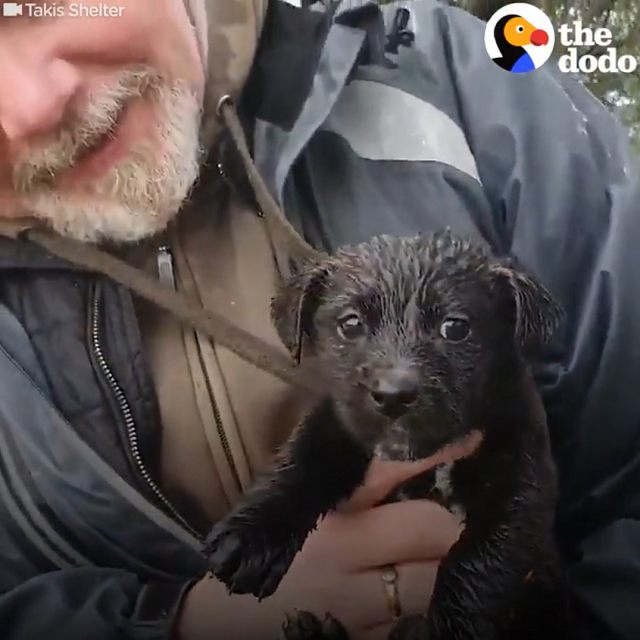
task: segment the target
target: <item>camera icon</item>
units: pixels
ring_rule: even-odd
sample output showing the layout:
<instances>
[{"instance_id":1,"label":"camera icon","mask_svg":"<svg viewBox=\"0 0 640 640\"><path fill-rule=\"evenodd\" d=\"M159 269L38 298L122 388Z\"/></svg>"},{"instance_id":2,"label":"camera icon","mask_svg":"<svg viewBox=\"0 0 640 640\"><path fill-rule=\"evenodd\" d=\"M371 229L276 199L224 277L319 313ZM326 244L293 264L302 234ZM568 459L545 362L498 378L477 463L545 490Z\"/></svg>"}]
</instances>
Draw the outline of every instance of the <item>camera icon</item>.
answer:
<instances>
[{"instance_id":1,"label":"camera icon","mask_svg":"<svg viewBox=\"0 0 640 640\"><path fill-rule=\"evenodd\" d=\"M3 17L8 17L23 16L23 5L19 3L13 2L7 2L3 3L2 12Z\"/></svg>"}]
</instances>

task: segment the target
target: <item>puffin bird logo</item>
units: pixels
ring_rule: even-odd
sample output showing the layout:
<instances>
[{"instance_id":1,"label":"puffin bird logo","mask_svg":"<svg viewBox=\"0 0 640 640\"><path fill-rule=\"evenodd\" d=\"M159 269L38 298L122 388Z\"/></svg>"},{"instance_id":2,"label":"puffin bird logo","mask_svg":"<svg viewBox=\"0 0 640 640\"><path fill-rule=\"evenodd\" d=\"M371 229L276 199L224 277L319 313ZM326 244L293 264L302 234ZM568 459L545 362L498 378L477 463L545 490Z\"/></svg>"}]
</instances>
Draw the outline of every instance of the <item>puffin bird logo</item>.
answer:
<instances>
[{"instance_id":1,"label":"puffin bird logo","mask_svg":"<svg viewBox=\"0 0 640 640\"><path fill-rule=\"evenodd\" d=\"M487 26L485 34L485 45L490 56L497 65L512 73L526 73L537 69L550 57L554 42L554 35L552 26L548 18L539 10L531 5L527 5L529 15L524 15L524 11L515 9L523 6L520 4L514 4L504 7L492 17ZM532 11L537 11L540 15L531 15Z\"/></svg>"}]
</instances>

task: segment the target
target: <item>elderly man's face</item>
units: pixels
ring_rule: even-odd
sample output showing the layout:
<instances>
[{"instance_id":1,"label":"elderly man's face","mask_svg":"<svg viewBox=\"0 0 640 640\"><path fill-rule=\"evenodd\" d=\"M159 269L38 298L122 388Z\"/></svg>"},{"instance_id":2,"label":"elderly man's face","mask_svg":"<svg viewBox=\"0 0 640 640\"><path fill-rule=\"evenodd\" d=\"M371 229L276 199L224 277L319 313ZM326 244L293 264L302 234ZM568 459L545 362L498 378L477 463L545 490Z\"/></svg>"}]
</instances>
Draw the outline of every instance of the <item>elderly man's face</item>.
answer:
<instances>
[{"instance_id":1,"label":"elderly man's face","mask_svg":"<svg viewBox=\"0 0 640 640\"><path fill-rule=\"evenodd\" d=\"M182 0L87 0L76 3L50 0L22 5L22 16L0 17L0 215L31 215L49 221L56 230L81 239L136 240L162 229L183 202L197 176L199 155L199 129L204 80L196 37ZM98 12L98 18L72 15L73 9ZM66 15L50 15L53 6Z\"/></svg>"}]
</instances>

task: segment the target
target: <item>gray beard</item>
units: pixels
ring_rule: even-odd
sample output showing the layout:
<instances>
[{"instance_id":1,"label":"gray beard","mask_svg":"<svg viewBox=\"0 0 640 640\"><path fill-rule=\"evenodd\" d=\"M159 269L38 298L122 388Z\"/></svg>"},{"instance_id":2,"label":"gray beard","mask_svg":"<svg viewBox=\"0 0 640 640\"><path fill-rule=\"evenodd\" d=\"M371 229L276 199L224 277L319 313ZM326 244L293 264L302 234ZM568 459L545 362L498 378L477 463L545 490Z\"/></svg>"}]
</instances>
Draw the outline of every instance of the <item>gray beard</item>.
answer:
<instances>
[{"instance_id":1,"label":"gray beard","mask_svg":"<svg viewBox=\"0 0 640 640\"><path fill-rule=\"evenodd\" d=\"M116 86L101 101L95 100L85 116L84 129L64 138L18 169L18 182L21 170L26 176L22 190L23 203L30 214L46 223L58 233L81 241L92 242L108 241L119 242L134 242L162 231L175 216L189 195L199 173L202 154L200 140L201 110L197 98L188 88L158 83L152 90L133 99L151 100L159 117L151 139L136 142L126 158L113 167L96 183L62 191L53 184L39 182L36 178L44 173L43 168L56 162L73 165L72 158L78 147L77 137L92 135L91 126L96 130L103 130L116 100L123 99ZM64 173L64 166L57 173Z\"/></svg>"}]
</instances>

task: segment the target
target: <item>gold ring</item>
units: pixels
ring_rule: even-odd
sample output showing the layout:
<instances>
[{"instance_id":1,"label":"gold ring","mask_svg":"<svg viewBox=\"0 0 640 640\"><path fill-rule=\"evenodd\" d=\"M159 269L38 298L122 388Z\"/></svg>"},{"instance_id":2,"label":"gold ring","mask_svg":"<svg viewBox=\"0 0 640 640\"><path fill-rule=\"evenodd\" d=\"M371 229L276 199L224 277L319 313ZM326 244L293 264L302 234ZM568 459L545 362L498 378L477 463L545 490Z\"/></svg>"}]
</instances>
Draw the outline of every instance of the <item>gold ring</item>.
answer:
<instances>
[{"instance_id":1,"label":"gold ring","mask_svg":"<svg viewBox=\"0 0 640 640\"><path fill-rule=\"evenodd\" d=\"M381 573L381 577L383 581L388 601L390 614L393 620L398 620L402 614L402 609L400 603L398 587L398 573L395 566L384 567Z\"/></svg>"}]
</instances>

